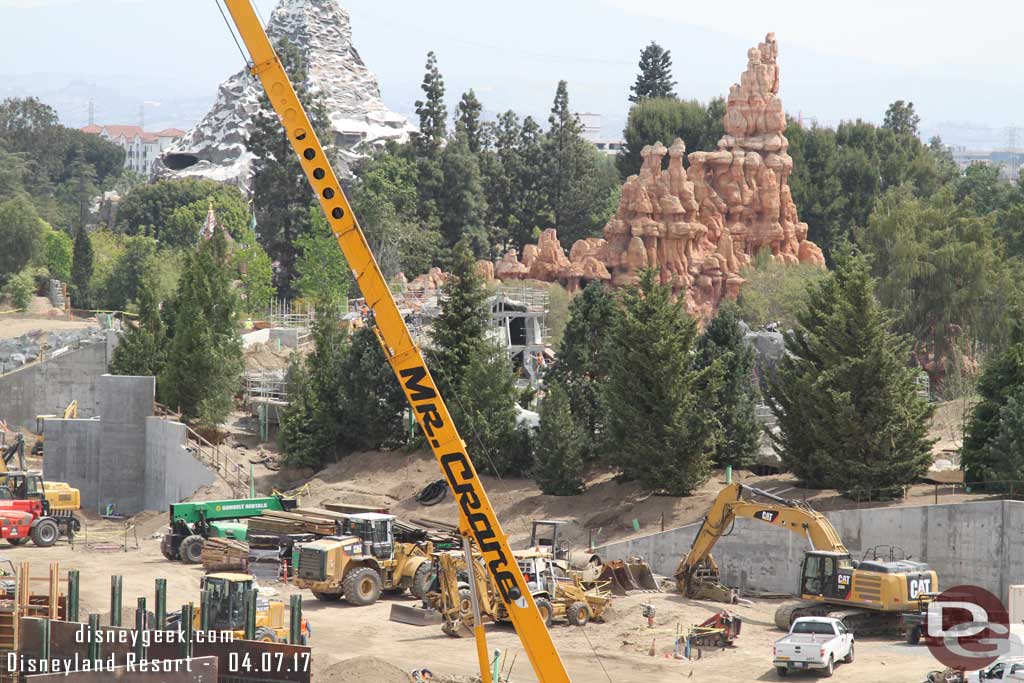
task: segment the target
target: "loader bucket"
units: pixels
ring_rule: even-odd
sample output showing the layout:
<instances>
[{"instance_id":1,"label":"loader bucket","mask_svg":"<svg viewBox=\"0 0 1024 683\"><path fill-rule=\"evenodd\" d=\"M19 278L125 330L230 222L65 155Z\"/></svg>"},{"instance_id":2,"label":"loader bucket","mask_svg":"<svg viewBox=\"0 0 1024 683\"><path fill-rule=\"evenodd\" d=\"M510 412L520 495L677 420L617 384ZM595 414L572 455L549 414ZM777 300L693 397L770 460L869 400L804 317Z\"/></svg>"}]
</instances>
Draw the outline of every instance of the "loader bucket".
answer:
<instances>
[{"instance_id":1,"label":"loader bucket","mask_svg":"<svg viewBox=\"0 0 1024 683\"><path fill-rule=\"evenodd\" d=\"M654 576L648 564L638 559L627 561L626 566L632 576L635 583L643 590L661 592L661 588Z\"/></svg>"},{"instance_id":2,"label":"loader bucket","mask_svg":"<svg viewBox=\"0 0 1024 683\"><path fill-rule=\"evenodd\" d=\"M391 621L419 626L426 626L439 624L443 621L440 613L435 610L429 610L418 607L413 607L396 603L391 605L391 609L389 617Z\"/></svg>"},{"instance_id":3,"label":"loader bucket","mask_svg":"<svg viewBox=\"0 0 1024 683\"><path fill-rule=\"evenodd\" d=\"M636 582L627 564L619 559L608 563L604 566L610 570L614 577L615 581L621 588L624 595L631 591L641 590L641 588Z\"/></svg>"},{"instance_id":4,"label":"loader bucket","mask_svg":"<svg viewBox=\"0 0 1024 683\"><path fill-rule=\"evenodd\" d=\"M598 584L602 590L606 590L617 596L626 596L626 590L619 582L617 577L611 565L607 564L602 567L601 572L597 579Z\"/></svg>"}]
</instances>

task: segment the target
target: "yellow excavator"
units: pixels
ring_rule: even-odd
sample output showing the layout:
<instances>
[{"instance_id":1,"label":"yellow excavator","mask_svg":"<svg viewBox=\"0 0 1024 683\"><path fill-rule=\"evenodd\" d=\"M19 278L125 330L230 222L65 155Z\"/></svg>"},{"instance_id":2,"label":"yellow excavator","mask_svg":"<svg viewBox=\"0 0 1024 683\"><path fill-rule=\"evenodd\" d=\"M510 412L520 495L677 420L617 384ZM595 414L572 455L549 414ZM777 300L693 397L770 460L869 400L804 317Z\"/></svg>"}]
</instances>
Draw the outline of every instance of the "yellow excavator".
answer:
<instances>
[{"instance_id":1,"label":"yellow excavator","mask_svg":"<svg viewBox=\"0 0 1024 683\"><path fill-rule=\"evenodd\" d=\"M775 615L775 624L786 631L796 618L807 616L831 616L841 619L850 629L862 634L896 630L899 613L919 610L921 597L938 591L938 575L924 563L902 559L873 557L854 560L829 520L803 502L784 498L740 483L732 483L721 491L704 520L689 552L678 565L675 575L679 592L687 597L731 602L735 601L735 591L721 584L719 568L710 552L719 539L730 532L737 518L752 519L798 534L811 544L803 559L798 589L802 601L781 605Z\"/></svg>"},{"instance_id":2,"label":"yellow excavator","mask_svg":"<svg viewBox=\"0 0 1024 683\"><path fill-rule=\"evenodd\" d=\"M397 305L313 127L275 51L250 0L222 0L248 54L248 71L260 81L320 205L370 312L373 329L448 484L454 500L458 503L460 532L472 538L480 552L495 589L516 630L536 676L541 683L568 683L569 676L547 629L461 437ZM482 683L492 683L490 656L482 629L477 629L477 649Z\"/></svg>"},{"instance_id":3,"label":"yellow excavator","mask_svg":"<svg viewBox=\"0 0 1024 683\"><path fill-rule=\"evenodd\" d=\"M37 438L32 449L32 455L43 457L45 443L44 432L45 418L55 419L59 416L55 414L49 414L45 415L36 415L36 430ZM63 419L77 419L78 415L78 406L77 399L70 402L65 408L62 415Z\"/></svg>"}]
</instances>

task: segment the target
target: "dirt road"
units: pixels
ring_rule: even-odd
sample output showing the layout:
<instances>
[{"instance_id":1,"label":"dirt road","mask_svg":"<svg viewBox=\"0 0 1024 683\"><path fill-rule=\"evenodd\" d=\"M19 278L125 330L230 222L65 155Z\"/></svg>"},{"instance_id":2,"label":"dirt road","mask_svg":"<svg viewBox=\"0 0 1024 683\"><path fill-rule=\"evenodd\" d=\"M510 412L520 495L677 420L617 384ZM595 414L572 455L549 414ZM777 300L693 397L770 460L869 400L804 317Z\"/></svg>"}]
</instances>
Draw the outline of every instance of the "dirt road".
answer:
<instances>
[{"instance_id":1,"label":"dirt road","mask_svg":"<svg viewBox=\"0 0 1024 683\"><path fill-rule=\"evenodd\" d=\"M673 593L636 595L617 599L605 623L593 623L582 629L556 624L551 633L574 680L622 683L695 680L703 683L778 680L771 666L771 643L782 634L774 629L772 619L776 604L768 600L734 609L745 620L737 648L703 653L703 659L692 661L671 659L676 631L703 620L722 606L686 600ZM311 623L315 675L338 661L362 655L375 655L406 670L424 666L440 674L468 676L478 671L473 640L444 637L439 627L417 627L388 621L391 598L365 608L319 603L304 591L304 610ZM107 614L111 573L123 575L125 606L133 606L138 595L153 596L154 579L162 577L168 580L168 609L197 599L201 568L166 562L159 553L158 540L143 537L159 530L163 520L154 513L139 525L141 550L105 553L59 545L46 550L28 546L4 549L3 555L17 563L26 559L35 563L35 574L45 574L47 561L60 562L63 569L80 569L83 611ZM858 643L855 663L837 668L836 681L918 682L935 663L924 647L912 647L889 640L872 639ZM536 681L514 631L506 625L488 626L489 647L505 652L506 669L515 657L512 680L518 683ZM657 610L656 625L650 630L641 614L641 603L651 602ZM273 585L286 600L295 589L279 584ZM648 656L653 641L657 656Z\"/></svg>"}]
</instances>

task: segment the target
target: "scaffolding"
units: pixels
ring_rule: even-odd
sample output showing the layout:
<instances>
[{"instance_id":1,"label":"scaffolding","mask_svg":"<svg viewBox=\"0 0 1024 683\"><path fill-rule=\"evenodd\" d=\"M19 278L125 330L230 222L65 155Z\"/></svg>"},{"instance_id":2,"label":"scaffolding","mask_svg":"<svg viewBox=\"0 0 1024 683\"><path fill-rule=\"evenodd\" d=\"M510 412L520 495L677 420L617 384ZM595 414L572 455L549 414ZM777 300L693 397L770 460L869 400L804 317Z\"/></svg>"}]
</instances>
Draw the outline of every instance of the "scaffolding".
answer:
<instances>
[{"instance_id":1,"label":"scaffolding","mask_svg":"<svg viewBox=\"0 0 1024 683\"><path fill-rule=\"evenodd\" d=\"M491 313L490 321L513 363L517 373L516 382L519 387L536 387L548 365L548 359L550 331L546 324L546 317L550 307L550 298L547 290L521 285L499 286L488 302Z\"/></svg>"},{"instance_id":2,"label":"scaffolding","mask_svg":"<svg viewBox=\"0 0 1024 683\"><path fill-rule=\"evenodd\" d=\"M310 329L315 318L315 308L310 304L281 299L271 299L268 309L267 318L273 328L289 328Z\"/></svg>"}]
</instances>

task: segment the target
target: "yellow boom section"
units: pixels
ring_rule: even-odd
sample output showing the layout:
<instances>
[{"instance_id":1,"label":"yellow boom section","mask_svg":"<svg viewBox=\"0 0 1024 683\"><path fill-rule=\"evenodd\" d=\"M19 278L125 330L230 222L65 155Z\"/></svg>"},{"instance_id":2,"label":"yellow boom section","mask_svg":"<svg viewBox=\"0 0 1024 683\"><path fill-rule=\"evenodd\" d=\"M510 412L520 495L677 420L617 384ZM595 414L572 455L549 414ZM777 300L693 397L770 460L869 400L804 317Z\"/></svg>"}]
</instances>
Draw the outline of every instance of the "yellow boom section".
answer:
<instances>
[{"instance_id":1,"label":"yellow boom section","mask_svg":"<svg viewBox=\"0 0 1024 683\"><path fill-rule=\"evenodd\" d=\"M464 444L426 366L421 351L413 341L389 289L310 122L249 0L224 0L252 61L251 70L260 80L283 125L288 138L321 205L369 308L374 312L377 335L459 506L461 527L474 538L539 680L545 683L569 682L569 677L540 616Z\"/></svg>"},{"instance_id":2,"label":"yellow boom section","mask_svg":"<svg viewBox=\"0 0 1024 683\"><path fill-rule=\"evenodd\" d=\"M814 549L844 553L848 552L834 527L826 517L803 503L782 498L735 482L720 492L704 520L688 554L680 561L675 574L681 591L685 594L687 585L698 569L705 568L717 575L718 568L710 553L720 537L728 534L733 521L738 517L758 520L793 532L805 537ZM743 499L744 492L768 498L770 502L761 502Z\"/></svg>"}]
</instances>

